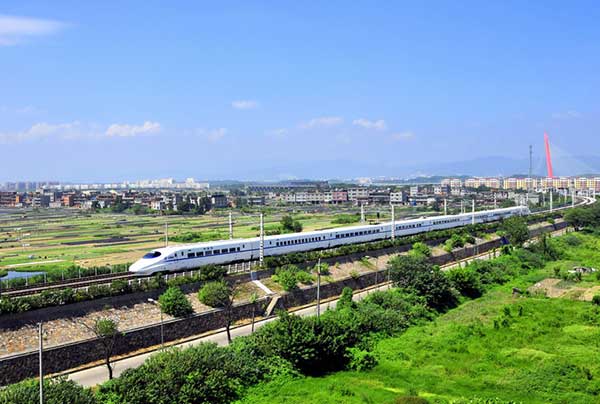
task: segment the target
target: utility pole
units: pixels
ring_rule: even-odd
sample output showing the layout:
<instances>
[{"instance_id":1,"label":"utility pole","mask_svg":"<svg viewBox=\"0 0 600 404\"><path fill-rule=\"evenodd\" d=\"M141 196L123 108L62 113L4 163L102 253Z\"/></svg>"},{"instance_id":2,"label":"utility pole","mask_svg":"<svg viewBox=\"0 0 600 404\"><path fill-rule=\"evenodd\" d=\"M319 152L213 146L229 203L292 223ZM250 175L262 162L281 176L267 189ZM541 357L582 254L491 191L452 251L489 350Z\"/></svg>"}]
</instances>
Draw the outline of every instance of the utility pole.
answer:
<instances>
[{"instance_id":1,"label":"utility pole","mask_svg":"<svg viewBox=\"0 0 600 404\"><path fill-rule=\"evenodd\" d=\"M364 223L365 222L365 218L364 205L365 204L361 203L361 223Z\"/></svg>"},{"instance_id":2,"label":"utility pole","mask_svg":"<svg viewBox=\"0 0 600 404\"><path fill-rule=\"evenodd\" d=\"M229 239L233 239L233 224L232 213L230 210L229 215Z\"/></svg>"},{"instance_id":3,"label":"utility pole","mask_svg":"<svg viewBox=\"0 0 600 404\"><path fill-rule=\"evenodd\" d=\"M159 302L154 299L148 297L147 301L152 304L158 306L158 307L160 311L160 328L161 346L161 350L164 350L164 323L162 307L161 307Z\"/></svg>"},{"instance_id":4,"label":"utility pole","mask_svg":"<svg viewBox=\"0 0 600 404\"><path fill-rule=\"evenodd\" d=\"M321 318L320 317L320 292L321 272L321 259L319 256L318 260L317 269L317 308L316 306L317 312L317 319Z\"/></svg>"},{"instance_id":5,"label":"utility pole","mask_svg":"<svg viewBox=\"0 0 600 404\"><path fill-rule=\"evenodd\" d=\"M464 200L461 199L461 204L460 213L463 214L464 212Z\"/></svg>"},{"instance_id":6,"label":"utility pole","mask_svg":"<svg viewBox=\"0 0 600 404\"><path fill-rule=\"evenodd\" d=\"M262 212L260 215L260 232L259 253L259 262L260 266L262 266L264 261L264 215Z\"/></svg>"},{"instance_id":7,"label":"utility pole","mask_svg":"<svg viewBox=\"0 0 600 404\"><path fill-rule=\"evenodd\" d=\"M392 240L395 240L395 217L394 206L395 205L391 204L391 214L392 218L391 237Z\"/></svg>"},{"instance_id":8,"label":"utility pole","mask_svg":"<svg viewBox=\"0 0 600 404\"><path fill-rule=\"evenodd\" d=\"M494 195L494 209L497 209L497 196L495 192Z\"/></svg>"},{"instance_id":9,"label":"utility pole","mask_svg":"<svg viewBox=\"0 0 600 404\"><path fill-rule=\"evenodd\" d=\"M39 321L38 326L39 350L39 404L43 404L44 400L43 381L43 323Z\"/></svg>"},{"instance_id":10,"label":"utility pole","mask_svg":"<svg viewBox=\"0 0 600 404\"><path fill-rule=\"evenodd\" d=\"M472 201L472 225L476 224L475 223L475 198L473 198Z\"/></svg>"},{"instance_id":11,"label":"utility pole","mask_svg":"<svg viewBox=\"0 0 600 404\"><path fill-rule=\"evenodd\" d=\"M576 206L575 205L575 188L572 188L572 207Z\"/></svg>"},{"instance_id":12,"label":"utility pole","mask_svg":"<svg viewBox=\"0 0 600 404\"><path fill-rule=\"evenodd\" d=\"M165 222L165 247L168 247L168 222Z\"/></svg>"},{"instance_id":13,"label":"utility pole","mask_svg":"<svg viewBox=\"0 0 600 404\"><path fill-rule=\"evenodd\" d=\"M447 215L447 199L444 199L444 215Z\"/></svg>"},{"instance_id":14,"label":"utility pole","mask_svg":"<svg viewBox=\"0 0 600 404\"><path fill-rule=\"evenodd\" d=\"M550 212L554 211L553 210L553 191L554 190L550 189L550 200L549 198Z\"/></svg>"}]
</instances>

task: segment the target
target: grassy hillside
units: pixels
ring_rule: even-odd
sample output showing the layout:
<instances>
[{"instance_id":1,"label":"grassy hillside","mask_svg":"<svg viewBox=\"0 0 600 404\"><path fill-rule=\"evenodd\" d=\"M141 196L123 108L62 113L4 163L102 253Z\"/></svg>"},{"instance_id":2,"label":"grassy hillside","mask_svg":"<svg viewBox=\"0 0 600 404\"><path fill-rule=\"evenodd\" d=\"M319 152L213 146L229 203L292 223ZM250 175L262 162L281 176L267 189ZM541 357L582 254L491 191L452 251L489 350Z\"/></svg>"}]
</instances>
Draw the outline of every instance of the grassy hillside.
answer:
<instances>
[{"instance_id":1,"label":"grassy hillside","mask_svg":"<svg viewBox=\"0 0 600 404\"><path fill-rule=\"evenodd\" d=\"M241 402L245 404L264 403L405 403L399 397L417 395L432 403L482 402L486 399L498 400L489 402L558 403L600 403L600 309L588 302L563 298L552 299L543 297L512 297L512 288L516 286L523 289L556 273L555 268L560 267L563 271L577 264L600 267L597 238L590 236L578 236L581 241L578 245L567 245L568 237L559 240L564 248L563 259L550 263L543 269L518 278L489 292L481 298L467 302L443 315L434 322L421 326L412 327L402 335L379 341L374 351L380 362L373 370L366 372L345 371L318 378L286 379L255 387ZM591 286L598 283L596 275L586 275L580 285Z\"/></svg>"},{"instance_id":2,"label":"grassy hillside","mask_svg":"<svg viewBox=\"0 0 600 404\"><path fill-rule=\"evenodd\" d=\"M436 403L452 402L461 398L497 398L527 403L591 403L600 401L600 310L586 302L555 299L512 298L510 292L503 288L450 312L429 325L412 328L402 336L381 341L375 351L380 364L370 372L341 372L322 378L305 378L266 385L253 391L242 403L393 403L396 397L404 395L418 395Z\"/></svg>"}]
</instances>

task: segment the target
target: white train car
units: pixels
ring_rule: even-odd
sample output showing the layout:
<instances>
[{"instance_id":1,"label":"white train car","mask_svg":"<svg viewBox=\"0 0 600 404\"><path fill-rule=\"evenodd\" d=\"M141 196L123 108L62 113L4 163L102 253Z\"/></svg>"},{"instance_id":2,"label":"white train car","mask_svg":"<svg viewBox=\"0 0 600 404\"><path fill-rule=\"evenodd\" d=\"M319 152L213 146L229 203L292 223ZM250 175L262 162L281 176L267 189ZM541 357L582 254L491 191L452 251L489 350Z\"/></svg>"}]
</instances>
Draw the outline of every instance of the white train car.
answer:
<instances>
[{"instance_id":1,"label":"white train car","mask_svg":"<svg viewBox=\"0 0 600 404\"><path fill-rule=\"evenodd\" d=\"M171 272L191 269L211 264L225 264L259 259L260 237L245 239L223 240L183 245L176 245L155 249L130 266L129 271L139 275L148 275L160 272ZM269 256L337 247L344 245L388 239L392 237L392 222L373 225L363 225L308 232L285 234L264 237L264 255ZM454 215L447 215L416 219L395 221L395 236L400 237L430 231L465 226L473 223L482 223L500 220L511 216L529 214L528 208L522 206Z\"/></svg>"}]
</instances>

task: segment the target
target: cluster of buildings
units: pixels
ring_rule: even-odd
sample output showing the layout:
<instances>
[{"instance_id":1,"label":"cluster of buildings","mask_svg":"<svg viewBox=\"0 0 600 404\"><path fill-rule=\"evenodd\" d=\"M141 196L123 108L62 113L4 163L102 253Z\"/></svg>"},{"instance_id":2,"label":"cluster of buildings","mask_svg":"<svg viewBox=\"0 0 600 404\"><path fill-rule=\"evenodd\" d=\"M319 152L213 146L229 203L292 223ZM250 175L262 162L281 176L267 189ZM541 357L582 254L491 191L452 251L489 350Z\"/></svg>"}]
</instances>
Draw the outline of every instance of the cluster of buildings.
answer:
<instances>
[{"instance_id":1,"label":"cluster of buildings","mask_svg":"<svg viewBox=\"0 0 600 404\"><path fill-rule=\"evenodd\" d=\"M386 205L390 204L420 206L441 203L445 199L462 199L476 193L478 199L485 200L488 196L491 201L506 199L520 200L524 191L528 191L528 201L539 197L536 192L554 189L564 192L600 192L600 177L520 178L444 178L439 184L403 185L377 185L364 186L353 184L331 184L326 181L288 181L273 183L246 183L224 184L211 188L208 183L197 182L191 177L180 183L172 179L150 180L116 184L63 184L56 182L26 182L4 183L0 188L0 207L66 208L95 209L111 208L114 212L132 208L156 211L203 212L216 208L273 205Z\"/></svg>"},{"instance_id":2,"label":"cluster of buildings","mask_svg":"<svg viewBox=\"0 0 600 404\"><path fill-rule=\"evenodd\" d=\"M426 187L417 186L398 188L364 187L334 188L316 187L311 185L307 187L295 187L287 188L247 186L232 190L214 191L210 193L206 191L174 190L104 190L100 189L90 190L65 190L39 189L35 191L0 191L0 207L21 208L25 207L42 208L58 208L101 209L105 208L142 206L155 211L178 210L189 211L198 208L204 211L216 208L287 204L293 205L348 204L358 205L389 204L404 204L421 205L432 204L449 189L439 185Z\"/></svg>"},{"instance_id":3,"label":"cluster of buildings","mask_svg":"<svg viewBox=\"0 0 600 404\"><path fill-rule=\"evenodd\" d=\"M451 189L470 188L477 188L484 187L492 189L519 190L573 189L579 191L590 191L600 192L600 177L569 177L547 178L470 178L466 179L454 178L446 178L441 181L441 185L450 187Z\"/></svg>"},{"instance_id":4,"label":"cluster of buildings","mask_svg":"<svg viewBox=\"0 0 600 404\"><path fill-rule=\"evenodd\" d=\"M186 210L199 206L204 210L209 210L214 207L221 208L230 206L229 198L224 193L213 193L215 194L170 191L103 191L99 190L81 191L70 190L66 191L39 190L29 192L7 191L0 191L0 207L11 208L21 208L25 207L40 208L61 208L100 209L120 206L124 209L135 206L141 206L155 211L172 210L176 211L184 206Z\"/></svg>"},{"instance_id":5,"label":"cluster of buildings","mask_svg":"<svg viewBox=\"0 0 600 404\"><path fill-rule=\"evenodd\" d=\"M172 178L167 178L163 179L131 181L125 181L117 183L92 183L86 184L68 183L64 183L53 181L30 181L10 182L0 183L0 191L16 191L20 192L35 191L40 189L58 191L108 190L149 189L166 189L205 190L209 189L209 183L205 182L198 182L193 178L188 178L183 181L178 182Z\"/></svg>"}]
</instances>

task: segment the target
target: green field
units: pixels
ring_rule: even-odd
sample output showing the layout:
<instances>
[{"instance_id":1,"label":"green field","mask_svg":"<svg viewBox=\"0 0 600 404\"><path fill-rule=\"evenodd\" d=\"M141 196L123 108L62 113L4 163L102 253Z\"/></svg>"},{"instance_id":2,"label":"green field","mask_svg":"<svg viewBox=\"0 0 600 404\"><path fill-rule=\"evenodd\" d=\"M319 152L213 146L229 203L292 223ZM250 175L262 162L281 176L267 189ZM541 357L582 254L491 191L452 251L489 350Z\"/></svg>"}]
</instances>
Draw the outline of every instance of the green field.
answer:
<instances>
[{"instance_id":1,"label":"green field","mask_svg":"<svg viewBox=\"0 0 600 404\"><path fill-rule=\"evenodd\" d=\"M573 238L560 241L564 254L561 260L547 264L545 268L523 276L493 290L479 299L467 302L443 315L432 323L411 328L400 336L381 340L374 349L380 363L372 370L366 372L344 371L317 378L305 377L281 380L253 388L240 404L261 403L403 403L398 396L419 396L431 403L462 403L474 398L497 399L501 402L546 403L600 403L600 309L589 302L564 298L528 297L512 297L512 287L523 289L555 274L555 268L567 269L575 265L600 266L600 238L589 236L575 236L584 241L578 246L567 245ZM585 276L578 286L588 288L599 285L598 277L594 274Z\"/></svg>"},{"instance_id":2,"label":"green field","mask_svg":"<svg viewBox=\"0 0 600 404\"><path fill-rule=\"evenodd\" d=\"M82 211L61 209L61 210L22 211L0 216L0 268L22 271L59 271L75 264L86 267L133 262L150 249L164 246L164 229L167 222L170 236L177 240L192 235L191 241L204 241L228 238L228 210L218 210L205 215L185 216L138 215L101 213L91 214ZM302 224L304 231L332 228L349 225L339 221L341 213L356 215L359 211L357 207L306 208L301 209L283 208L268 208L265 217L265 228L267 232L276 230L283 215L290 214ZM259 232L258 212L246 213L234 209L234 238L256 237ZM387 206L370 211L366 219L373 221L389 219ZM406 208L398 211L398 217L433 213ZM47 264L40 264L11 267L16 264L30 264L45 261L60 261Z\"/></svg>"}]
</instances>

